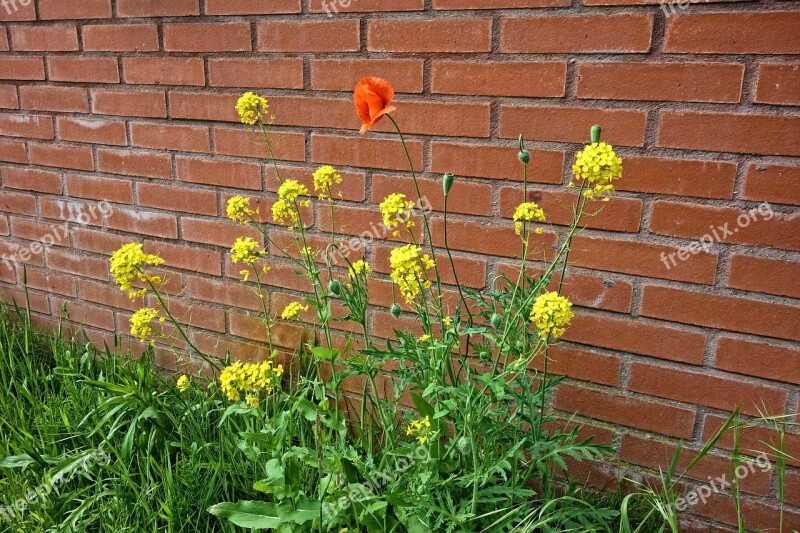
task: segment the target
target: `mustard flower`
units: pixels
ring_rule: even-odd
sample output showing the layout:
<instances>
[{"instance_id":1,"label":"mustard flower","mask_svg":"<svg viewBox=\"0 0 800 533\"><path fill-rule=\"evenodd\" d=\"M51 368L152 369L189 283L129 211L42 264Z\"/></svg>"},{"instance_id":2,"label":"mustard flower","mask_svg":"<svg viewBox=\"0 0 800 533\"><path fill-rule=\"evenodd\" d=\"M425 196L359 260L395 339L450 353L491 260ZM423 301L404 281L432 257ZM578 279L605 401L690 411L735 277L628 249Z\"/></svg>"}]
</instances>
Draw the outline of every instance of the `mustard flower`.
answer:
<instances>
[{"instance_id":1,"label":"mustard flower","mask_svg":"<svg viewBox=\"0 0 800 533\"><path fill-rule=\"evenodd\" d=\"M401 193L393 193L386 197L379 207L382 214L384 224L388 229L392 229L396 228L400 225L404 225L410 229L415 225L410 219L414 203ZM395 230L392 235L397 236L400 234L399 230Z\"/></svg>"},{"instance_id":2,"label":"mustard flower","mask_svg":"<svg viewBox=\"0 0 800 533\"><path fill-rule=\"evenodd\" d=\"M257 408L260 404L259 397L254 395L247 395L245 399L246 403L251 407Z\"/></svg>"},{"instance_id":3,"label":"mustard flower","mask_svg":"<svg viewBox=\"0 0 800 533\"><path fill-rule=\"evenodd\" d=\"M259 243L250 237L238 237L235 241L231 249L231 259L234 264L243 263L249 265L253 265L257 260L265 255L264 251L260 249Z\"/></svg>"},{"instance_id":4,"label":"mustard flower","mask_svg":"<svg viewBox=\"0 0 800 533\"><path fill-rule=\"evenodd\" d=\"M538 336L542 339L547 339L550 334L554 338L558 338L565 332L565 328L570 322L574 315L571 309L572 303L566 298L553 291L541 294L535 301L530 314L530 320L534 323L538 330Z\"/></svg>"},{"instance_id":5,"label":"mustard flower","mask_svg":"<svg viewBox=\"0 0 800 533\"><path fill-rule=\"evenodd\" d=\"M279 200L274 203L272 207L272 214L275 222L286 226L291 229L297 226L299 222L299 214L295 202L299 196L308 196L308 190L306 187L295 180L288 179L281 184L278 190ZM305 208L310 204L309 200L301 200L298 205Z\"/></svg>"},{"instance_id":6,"label":"mustard flower","mask_svg":"<svg viewBox=\"0 0 800 533\"><path fill-rule=\"evenodd\" d=\"M278 195L280 199L288 202L292 202L300 196L308 196L309 194L308 189L297 181L292 179L286 179L280 186L278 190Z\"/></svg>"},{"instance_id":7,"label":"mustard flower","mask_svg":"<svg viewBox=\"0 0 800 533\"><path fill-rule=\"evenodd\" d=\"M308 305L303 305L298 302L291 302L286 306L281 315L281 318L285 320L299 320L299 311L308 311L309 307Z\"/></svg>"},{"instance_id":8,"label":"mustard flower","mask_svg":"<svg viewBox=\"0 0 800 533\"><path fill-rule=\"evenodd\" d=\"M279 383L283 370L282 365L273 366L271 361L266 361L260 364L248 363L242 363L237 361L225 368L219 376L221 390L227 397L229 401L238 402L244 394L245 400L250 406L258 406L259 394L263 393L270 394Z\"/></svg>"},{"instance_id":9,"label":"mustard flower","mask_svg":"<svg viewBox=\"0 0 800 533\"><path fill-rule=\"evenodd\" d=\"M331 188L334 184L339 184L342 182L342 178L338 173L335 168L329 165L325 165L318 168L313 175L313 182L315 191L319 192L319 198L322 199L329 197Z\"/></svg>"},{"instance_id":10,"label":"mustard flower","mask_svg":"<svg viewBox=\"0 0 800 533\"><path fill-rule=\"evenodd\" d=\"M416 438L420 444L425 444L431 440L435 433L431 426L431 423L427 415L425 418L412 421L407 429L406 433L408 436L412 436Z\"/></svg>"},{"instance_id":11,"label":"mustard flower","mask_svg":"<svg viewBox=\"0 0 800 533\"><path fill-rule=\"evenodd\" d=\"M426 271L434 267L434 263L427 254L422 254L420 246L409 244L392 250L390 255L391 277L408 303L412 303L419 295L422 289L430 288L431 283L426 276Z\"/></svg>"},{"instance_id":12,"label":"mustard flower","mask_svg":"<svg viewBox=\"0 0 800 533\"><path fill-rule=\"evenodd\" d=\"M515 231L517 235L521 235L526 222L531 222L535 221L542 222L546 220L544 212L535 202L526 202L521 204L517 207L513 216L513 219L515 223ZM535 233L540 234L542 232L541 228L536 228Z\"/></svg>"},{"instance_id":13,"label":"mustard flower","mask_svg":"<svg viewBox=\"0 0 800 533\"><path fill-rule=\"evenodd\" d=\"M589 183L584 195L590 200L601 199L606 202L614 189L613 180L622 178L622 159L615 154L613 147L603 142L586 145L584 149L576 155L576 160L572 168L574 176L581 180L586 179Z\"/></svg>"},{"instance_id":14,"label":"mustard flower","mask_svg":"<svg viewBox=\"0 0 800 533\"><path fill-rule=\"evenodd\" d=\"M250 218L257 213L249 208L250 202L249 198L238 195L230 198L227 203L226 208L226 212L227 216L231 221L246 225L250 223Z\"/></svg>"},{"instance_id":15,"label":"mustard flower","mask_svg":"<svg viewBox=\"0 0 800 533\"><path fill-rule=\"evenodd\" d=\"M131 300L144 296L146 289L134 290L133 283L137 281L157 285L161 283L160 277L147 274L143 269L148 266L155 266L163 264L164 260L157 256L143 253L141 244L131 243L123 246L112 254L110 261L110 272L122 291L128 291Z\"/></svg>"},{"instance_id":16,"label":"mustard flower","mask_svg":"<svg viewBox=\"0 0 800 533\"><path fill-rule=\"evenodd\" d=\"M152 337L154 333L151 324L154 319L158 319L159 323L164 323L164 317L158 317L158 311L151 308L142 308L132 315L130 319L131 330L131 334L138 337L143 343Z\"/></svg>"},{"instance_id":17,"label":"mustard flower","mask_svg":"<svg viewBox=\"0 0 800 533\"><path fill-rule=\"evenodd\" d=\"M178 379L176 385L179 391L183 393L188 391L191 387L191 381L189 377L185 375L181 375Z\"/></svg>"},{"instance_id":18,"label":"mustard flower","mask_svg":"<svg viewBox=\"0 0 800 533\"><path fill-rule=\"evenodd\" d=\"M349 277L352 279L356 279L360 274L365 276L372 272L371 267L367 261L362 260L358 260L352 264L349 270Z\"/></svg>"},{"instance_id":19,"label":"mustard flower","mask_svg":"<svg viewBox=\"0 0 800 533\"><path fill-rule=\"evenodd\" d=\"M263 119L263 116L267 113L269 108L268 101L264 98L257 94L252 92L246 92L237 101L235 108L241 119L242 124L254 125Z\"/></svg>"}]
</instances>

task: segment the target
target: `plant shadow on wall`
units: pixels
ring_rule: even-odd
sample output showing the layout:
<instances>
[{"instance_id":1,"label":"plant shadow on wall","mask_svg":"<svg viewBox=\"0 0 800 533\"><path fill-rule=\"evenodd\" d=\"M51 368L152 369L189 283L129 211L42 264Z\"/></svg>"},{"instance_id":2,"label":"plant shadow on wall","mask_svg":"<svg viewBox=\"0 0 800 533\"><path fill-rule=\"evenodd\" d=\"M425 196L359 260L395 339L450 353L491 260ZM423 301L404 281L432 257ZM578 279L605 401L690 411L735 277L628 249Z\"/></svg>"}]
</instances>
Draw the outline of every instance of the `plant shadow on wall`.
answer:
<instances>
[{"instance_id":1,"label":"plant shadow on wall","mask_svg":"<svg viewBox=\"0 0 800 533\"><path fill-rule=\"evenodd\" d=\"M444 175L443 248L433 247L429 212L413 210L421 200L391 193L380 205L381 215L397 246L390 253L392 293L391 317L399 322L392 340L378 342L369 334L370 288L378 276L366 259L351 261L342 253L336 228L336 187L343 179L333 167L321 166L313 175L313 193L296 180L281 178L269 136L268 101L248 92L236 104L243 122L259 129L280 187L269 216L292 235L289 241L276 242L249 198L235 196L226 203L228 219L261 233L263 243L251 237L237 238L230 255L260 306L268 352L263 361L244 362L229 354L223 364L200 349L161 291L166 280L154 272L165 262L134 242L121 248L111 257L111 273L130 299L157 302L158 307L144 307L131 317L131 335L153 344L159 342L205 365L165 389L148 364L148 352L139 362L118 363L109 351L104 364L94 363L88 355L59 357L55 383L67 382L70 414L50 424L60 429L32 436L11 430L37 402L22 383L46 383L27 361L2 374L4 387L28 403L0 402L13 442L0 469L34 464L45 472L59 455L50 435L79 433L74 446L106 450L112 459L86 484L57 498L47 513L28 513L23 530L36 531L68 522L74 530L106 531L104 516L117 516L118 531L172 530L233 531L240 527L288 532L591 531L678 531L679 513L687 504L679 499L687 471L708 452L724 433L739 430L736 412L681 474L677 468L680 451L656 484L634 486L630 495L595 496L568 478L570 462L603 460L610 449L581 436L580 426L553 413L549 404L560 379L548 373L548 350L570 325L573 304L561 294L563 280L573 239L583 219L611 199L623 162L603 141L597 125L573 166L575 198L572 223L557 241L540 206L527 200L530 155L519 138L522 199L513 216L520 252L519 270L512 277L500 276L483 292L461 286L447 240L448 197L459 192L454 175ZM366 78L356 86L355 101L364 134L383 118L394 124L416 185L417 176L400 127L391 115L394 92L386 80ZM292 265L305 284L307 295L273 310L266 289L270 274L269 256ZM311 323L292 357L282 359L272 340L278 322ZM330 234L324 246L307 234L304 216L313 201L330 215ZM781 478L786 459L784 439L771 450ZM535 259L548 264L541 275L528 276L526 266ZM27 351L27 332L12 344L12 353ZM766 416L785 435L786 419ZM738 484L734 478L731 491L739 502ZM542 372L531 371L536 360L542 360ZM456 288L446 289L441 279L446 276ZM18 321L30 325L30 312ZM733 462L742 462L737 448Z\"/></svg>"}]
</instances>

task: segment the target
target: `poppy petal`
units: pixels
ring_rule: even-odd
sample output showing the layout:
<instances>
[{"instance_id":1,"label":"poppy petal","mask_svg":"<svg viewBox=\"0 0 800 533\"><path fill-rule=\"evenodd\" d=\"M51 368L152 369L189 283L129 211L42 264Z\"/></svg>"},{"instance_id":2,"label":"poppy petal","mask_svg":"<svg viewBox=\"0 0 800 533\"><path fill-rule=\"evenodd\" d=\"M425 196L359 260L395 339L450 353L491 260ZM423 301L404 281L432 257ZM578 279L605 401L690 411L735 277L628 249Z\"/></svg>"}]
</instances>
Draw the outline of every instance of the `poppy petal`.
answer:
<instances>
[{"instance_id":1,"label":"poppy petal","mask_svg":"<svg viewBox=\"0 0 800 533\"><path fill-rule=\"evenodd\" d=\"M375 77L369 77L364 79L369 85L370 89L378 95L379 95L385 105L388 105L394 99L394 90L391 84L386 80Z\"/></svg>"}]
</instances>

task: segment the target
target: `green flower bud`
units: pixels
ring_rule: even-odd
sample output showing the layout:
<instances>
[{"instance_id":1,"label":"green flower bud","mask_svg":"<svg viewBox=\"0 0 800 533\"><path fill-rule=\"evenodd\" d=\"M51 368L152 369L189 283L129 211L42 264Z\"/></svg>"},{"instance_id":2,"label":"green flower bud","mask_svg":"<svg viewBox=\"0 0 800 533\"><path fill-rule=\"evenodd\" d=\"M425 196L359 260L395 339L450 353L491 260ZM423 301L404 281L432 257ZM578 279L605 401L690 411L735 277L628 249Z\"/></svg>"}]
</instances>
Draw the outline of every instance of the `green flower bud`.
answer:
<instances>
[{"instance_id":1,"label":"green flower bud","mask_svg":"<svg viewBox=\"0 0 800 533\"><path fill-rule=\"evenodd\" d=\"M330 292L336 295L339 295L341 291L341 283L337 280L331 280L329 283L328 287Z\"/></svg>"},{"instance_id":2,"label":"green flower bud","mask_svg":"<svg viewBox=\"0 0 800 533\"><path fill-rule=\"evenodd\" d=\"M390 309L390 312L394 318L399 318L401 313L401 307L397 304L393 304Z\"/></svg>"},{"instance_id":3,"label":"green flower bud","mask_svg":"<svg viewBox=\"0 0 800 533\"><path fill-rule=\"evenodd\" d=\"M530 154L527 150L523 150L518 153L518 157L521 162L526 165L529 164L530 160Z\"/></svg>"},{"instance_id":4,"label":"green flower bud","mask_svg":"<svg viewBox=\"0 0 800 533\"><path fill-rule=\"evenodd\" d=\"M454 175L451 173L446 173L443 177L443 187L444 195L447 196L451 190L454 180Z\"/></svg>"},{"instance_id":5,"label":"green flower bud","mask_svg":"<svg viewBox=\"0 0 800 533\"><path fill-rule=\"evenodd\" d=\"M491 316L491 317L490 321L492 326L494 329L498 329L502 326L502 322L503 322L502 318L499 314L495 313Z\"/></svg>"},{"instance_id":6,"label":"green flower bud","mask_svg":"<svg viewBox=\"0 0 800 533\"><path fill-rule=\"evenodd\" d=\"M601 135L601 130L602 132L601 126L597 125L593 125L591 128L590 132L591 142L592 144L599 143Z\"/></svg>"}]
</instances>

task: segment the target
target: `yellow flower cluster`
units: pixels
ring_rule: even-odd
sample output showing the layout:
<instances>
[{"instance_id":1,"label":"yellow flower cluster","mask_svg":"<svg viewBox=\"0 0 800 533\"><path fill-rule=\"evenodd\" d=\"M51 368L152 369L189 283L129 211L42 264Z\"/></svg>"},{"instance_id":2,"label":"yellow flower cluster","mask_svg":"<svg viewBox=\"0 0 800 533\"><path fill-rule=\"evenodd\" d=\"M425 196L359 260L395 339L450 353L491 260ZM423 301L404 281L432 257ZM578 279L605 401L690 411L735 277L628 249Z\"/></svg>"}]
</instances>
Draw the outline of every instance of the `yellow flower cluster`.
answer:
<instances>
[{"instance_id":1,"label":"yellow flower cluster","mask_svg":"<svg viewBox=\"0 0 800 533\"><path fill-rule=\"evenodd\" d=\"M572 303L566 298L554 291L541 294L535 301L530 314L530 319L536 326L538 330L538 336L542 339L546 339L551 333L553 338L558 338L565 332L565 328L570 322L574 315L571 309Z\"/></svg>"},{"instance_id":2,"label":"yellow flower cluster","mask_svg":"<svg viewBox=\"0 0 800 533\"><path fill-rule=\"evenodd\" d=\"M259 243L250 237L238 237L235 241L231 249L231 259L234 264L243 263L249 265L253 265L257 260L265 255L265 251L260 249Z\"/></svg>"},{"instance_id":3,"label":"yellow flower cluster","mask_svg":"<svg viewBox=\"0 0 800 533\"><path fill-rule=\"evenodd\" d=\"M181 375L177 381L176 386L180 392L184 393L188 391L191 387L191 381L189 377L185 375Z\"/></svg>"},{"instance_id":4,"label":"yellow flower cluster","mask_svg":"<svg viewBox=\"0 0 800 533\"><path fill-rule=\"evenodd\" d=\"M609 197L614 190L613 180L622 178L622 159L615 154L613 147L603 142L586 145L584 149L578 153L572 171L576 178L589 181L589 185L583 194L590 200L601 199L608 201Z\"/></svg>"},{"instance_id":5,"label":"yellow flower cluster","mask_svg":"<svg viewBox=\"0 0 800 533\"><path fill-rule=\"evenodd\" d=\"M331 192L331 187L335 184L339 184L342 182L342 178L338 173L335 168L329 165L325 165L316 170L313 175L313 182L315 191L319 192L319 198L324 199L329 197Z\"/></svg>"},{"instance_id":6,"label":"yellow flower cluster","mask_svg":"<svg viewBox=\"0 0 800 533\"><path fill-rule=\"evenodd\" d=\"M220 375L221 390L231 402L238 402L242 395L246 396L247 403L252 406L258 406L258 396L261 392L270 394L279 382L283 372L283 365L272 366L272 362L266 361L260 364L235 362L224 369Z\"/></svg>"},{"instance_id":7,"label":"yellow flower cluster","mask_svg":"<svg viewBox=\"0 0 800 533\"><path fill-rule=\"evenodd\" d=\"M308 196L308 189L297 181L292 179L286 179L280 186L278 190L279 200L274 203L272 207L272 213L274 221L280 224L283 224L290 228L294 228L299 222L299 216L295 202L299 196ZM309 200L303 200L299 202L299 207L306 207L311 204Z\"/></svg>"},{"instance_id":8,"label":"yellow flower cluster","mask_svg":"<svg viewBox=\"0 0 800 533\"><path fill-rule=\"evenodd\" d=\"M263 116L267 113L269 108L268 101L264 98L257 94L252 92L246 92L237 101L235 108L241 119L242 124L254 125L263 119Z\"/></svg>"},{"instance_id":9,"label":"yellow flower cluster","mask_svg":"<svg viewBox=\"0 0 800 533\"><path fill-rule=\"evenodd\" d=\"M521 204L517 207L513 216L513 219L515 223L515 231L517 235L521 235L525 222L533 222L531 221L545 222L546 218L543 210L534 202L526 202ZM539 226L535 230L535 234L541 234L542 230Z\"/></svg>"},{"instance_id":10,"label":"yellow flower cluster","mask_svg":"<svg viewBox=\"0 0 800 533\"><path fill-rule=\"evenodd\" d=\"M349 277L352 279L356 279L360 275L365 276L372 272L371 267L367 261L362 260L358 260L352 264L349 270Z\"/></svg>"},{"instance_id":11,"label":"yellow flower cluster","mask_svg":"<svg viewBox=\"0 0 800 533\"><path fill-rule=\"evenodd\" d=\"M250 199L239 195L230 198L227 203L226 208L227 217L234 222L246 225L250 223L250 218L257 213L249 208L250 203Z\"/></svg>"},{"instance_id":12,"label":"yellow flower cluster","mask_svg":"<svg viewBox=\"0 0 800 533\"><path fill-rule=\"evenodd\" d=\"M110 272L122 291L128 291L131 300L145 295L147 289L134 290L133 283L137 281L157 285L161 283L160 277L146 274L143 269L148 266L155 266L163 264L164 260L157 256L143 253L141 244L131 243L123 246L112 254L110 261Z\"/></svg>"},{"instance_id":13,"label":"yellow flower cluster","mask_svg":"<svg viewBox=\"0 0 800 533\"><path fill-rule=\"evenodd\" d=\"M423 288L428 289L432 283L426 278L426 271L434 267L436 263L426 254L422 255L420 246L409 244L392 250L390 255L391 277L408 303L413 302L419 295Z\"/></svg>"},{"instance_id":14,"label":"yellow flower cluster","mask_svg":"<svg viewBox=\"0 0 800 533\"><path fill-rule=\"evenodd\" d=\"M130 319L131 330L131 334L139 338L143 343L152 337L154 333L151 324L154 319L158 318L159 322L163 324L166 321L164 317L158 317L158 311L151 308L142 308L132 315Z\"/></svg>"},{"instance_id":15,"label":"yellow flower cluster","mask_svg":"<svg viewBox=\"0 0 800 533\"><path fill-rule=\"evenodd\" d=\"M414 222L410 220L411 213L414 203L401 193L393 193L386 197L379 207L382 214L384 225L389 229L393 229L401 225L405 225L409 229L414 226ZM401 233L396 229L392 235L397 236Z\"/></svg>"},{"instance_id":16,"label":"yellow flower cluster","mask_svg":"<svg viewBox=\"0 0 800 533\"><path fill-rule=\"evenodd\" d=\"M281 315L281 318L285 320L299 320L299 311L308 311L309 307L308 305L303 305L298 302L291 302L286 306Z\"/></svg>"},{"instance_id":17,"label":"yellow flower cluster","mask_svg":"<svg viewBox=\"0 0 800 533\"><path fill-rule=\"evenodd\" d=\"M412 421L407 429L406 433L408 436L412 436L416 438L420 444L425 444L431 440L435 433L431 426L431 423L427 415L424 419Z\"/></svg>"}]
</instances>

